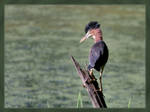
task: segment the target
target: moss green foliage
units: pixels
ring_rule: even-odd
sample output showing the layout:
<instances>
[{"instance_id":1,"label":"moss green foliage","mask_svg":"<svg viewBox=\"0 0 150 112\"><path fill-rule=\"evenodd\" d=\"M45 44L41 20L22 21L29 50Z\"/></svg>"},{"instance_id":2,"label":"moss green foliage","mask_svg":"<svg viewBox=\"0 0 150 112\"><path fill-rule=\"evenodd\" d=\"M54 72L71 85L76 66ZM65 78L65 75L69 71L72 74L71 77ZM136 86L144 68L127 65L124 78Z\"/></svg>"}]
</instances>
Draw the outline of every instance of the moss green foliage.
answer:
<instances>
[{"instance_id":1,"label":"moss green foliage","mask_svg":"<svg viewBox=\"0 0 150 112\"><path fill-rule=\"evenodd\" d=\"M88 63L88 58L89 50L93 43L93 39L88 39L82 44L79 43L80 39L85 35L84 30L85 25L90 21L95 20L100 22L103 33L103 37L108 46L110 55L109 56L109 60L104 70L103 79L103 86L106 103L109 108L119 108L123 107L127 109L130 96L134 96L132 99L132 104L130 108L140 107L139 108L145 107L145 7L141 5L6 5L5 8L5 107L18 108L32 107L33 108L76 108L77 102L77 95L79 91L81 91L84 108L92 106L91 102L86 90L81 86L82 84L70 58L72 54L79 63L83 66ZM99 80L99 73L94 70L95 77Z\"/></svg>"}]
</instances>

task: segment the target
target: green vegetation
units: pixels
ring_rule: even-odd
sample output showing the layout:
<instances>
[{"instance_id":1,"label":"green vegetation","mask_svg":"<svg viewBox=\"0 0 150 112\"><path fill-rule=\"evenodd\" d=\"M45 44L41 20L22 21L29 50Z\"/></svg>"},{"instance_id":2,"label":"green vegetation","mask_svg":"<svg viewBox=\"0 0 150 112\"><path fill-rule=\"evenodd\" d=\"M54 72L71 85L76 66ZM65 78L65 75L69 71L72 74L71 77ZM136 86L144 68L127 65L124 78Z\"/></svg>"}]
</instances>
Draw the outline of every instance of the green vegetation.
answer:
<instances>
[{"instance_id":1,"label":"green vegetation","mask_svg":"<svg viewBox=\"0 0 150 112\"><path fill-rule=\"evenodd\" d=\"M131 106L131 99L130 97L128 104L128 108L132 107Z\"/></svg>"},{"instance_id":2,"label":"green vegetation","mask_svg":"<svg viewBox=\"0 0 150 112\"><path fill-rule=\"evenodd\" d=\"M81 91L84 108L92 106L91 102L86 90L81 86L82 84L70 58L70 55L73 55L77 61L83 65L88 64L88 58L89 50L93 43L93 39L88 39L82 44L79 43L80 39L84 36L84 28L87 23L92 20L96 20L100 22L103 33L103 37L109 48L109 60L104 70L103 79L103 86L106 103L109 108L127 108L129 97L133 95L131 108L145 108L145 7L141 5L63 5L6 5L5 10L5 107L10 108L23 108L27 107L38 108L76 108L78 91ZM97 79L99 78L99 72L93 71Z\"/></svg>"},{"instance_id":3,"label":"green vegetation","mask_svg":"<svg viewBox=\"0 0 150 112\"><path fill-rule=\"evenodd\" d=\"M83 105L82 98L80 90L78 95L77 102L77 108L81 108L79 107L83 108Z\"/></svg>"}]
</instances>

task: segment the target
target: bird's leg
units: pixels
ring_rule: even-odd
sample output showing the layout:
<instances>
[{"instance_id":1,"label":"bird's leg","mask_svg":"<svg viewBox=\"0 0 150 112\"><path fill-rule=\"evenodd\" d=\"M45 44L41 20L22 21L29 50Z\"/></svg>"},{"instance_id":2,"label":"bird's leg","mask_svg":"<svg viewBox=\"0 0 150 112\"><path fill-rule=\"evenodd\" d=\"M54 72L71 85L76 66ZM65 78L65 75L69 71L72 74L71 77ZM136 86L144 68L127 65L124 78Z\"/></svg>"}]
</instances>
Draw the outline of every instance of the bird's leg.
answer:
<instances>
[{"instance_id":1,"label":"bird's leg","mask_svg":"<svg viewBox=\"0 0 150 112\"><path fill-rule=\"evenodd\" d=\"M89 72L90 76L91 76L93 81L96 81L97 80L93 74L93 69L90 69Z\"/></svg>"},{"instance_id":2,"label":"bird's leg","mask_svg":"<svg viewBox=\"0 0 150 112\"><path fill-rule=\"evenodd\" d=\"M99 76L100 84L100 91L103 91L102 86L102 73L100 71L100 78Z\"/></svg>"},{"instance_id":3,"label":"bird's leg","mask_svg":"<svg viewBox=\"0 0 150 112\"><path fill-rule=\"evenodd\" d=\"M100 72L100 76L99 81L100 79L100 91L103 91L102 84L102 75L104 67L105 66L103 66Z\"/></svg>"}]
</instances>

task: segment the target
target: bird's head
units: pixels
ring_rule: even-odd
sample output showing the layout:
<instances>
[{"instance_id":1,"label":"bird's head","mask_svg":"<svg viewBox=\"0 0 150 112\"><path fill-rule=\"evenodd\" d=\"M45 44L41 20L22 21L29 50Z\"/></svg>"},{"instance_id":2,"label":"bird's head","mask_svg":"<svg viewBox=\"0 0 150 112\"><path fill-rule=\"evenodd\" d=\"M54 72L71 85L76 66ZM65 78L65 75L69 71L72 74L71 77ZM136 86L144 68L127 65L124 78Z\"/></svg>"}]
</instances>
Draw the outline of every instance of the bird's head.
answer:
<instances>
[{"instance_id":1,"label":"bird's head","mask_svg":"<svg viewBox=\"0 0 150 112\"><path fill-rule=\"evenodd\" d=\"M84 37L80 40L80 43L84 41L90 37L94 39L95 41L96 37L97 34L101 34L100 28L100 24L99 23L95 21L92 21L88 23L85 28L85 33L86 33Z\"/></svg>"}]
</instances>

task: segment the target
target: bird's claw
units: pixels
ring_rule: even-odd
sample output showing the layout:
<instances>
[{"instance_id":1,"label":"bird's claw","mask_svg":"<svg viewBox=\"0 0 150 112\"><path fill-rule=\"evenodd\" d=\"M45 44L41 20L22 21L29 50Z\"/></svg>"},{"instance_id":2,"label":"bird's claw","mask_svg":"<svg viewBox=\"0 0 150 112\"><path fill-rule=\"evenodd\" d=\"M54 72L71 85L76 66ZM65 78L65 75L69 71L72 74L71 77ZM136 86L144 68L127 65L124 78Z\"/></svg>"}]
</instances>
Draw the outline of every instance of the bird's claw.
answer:
<instances>
[{"instance_id":1,"label":"bird's claw","mask_svg":"<svg viewBox=\"0 0 150 112\"><path fill-rule=\"evenodd\" d=\"M97 91L102 92L102 89L98 88L100 89L95 90L95 92L99 92Z\"/></svg>"},{"instance_id":2,"label":"bird's claw","mask_svg":"<svg viewBox=\"0 0 150 112\"><path fill-rule=\"evenodd\" d=\"M101 92L104 90L101 88L98 90Z\"/></svg>"},{"instance_id":3,"label":"bird's claw","mask_svg":"<svg viewBox=\"0 0 150 112\"><path fill-rule=\"evenodd\" d=\"M91 80L88 82L91 82L89 83L94 82L98 80L95 78L91 78L93 79L89 79Z\"/></svg>"},{"instance_id":4,"label":"bird's claw","mask_svg":"<svg viewBox=\"0 0 150 112\"><path fill-rule=\"evenodd\" d=\"M83 84L81 85L85 88L87 88L85 84Z\"/></svg>"}]
</instances>

